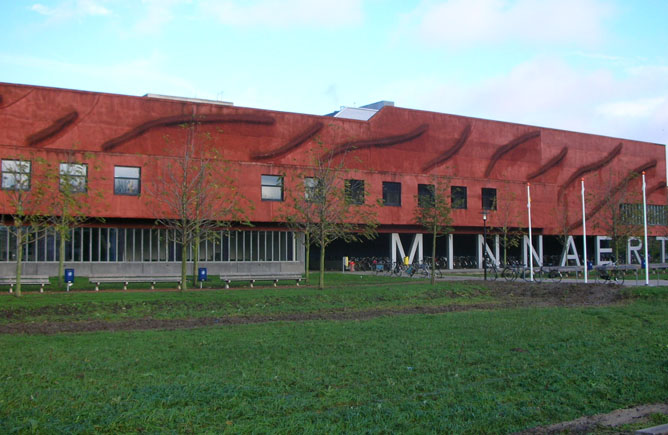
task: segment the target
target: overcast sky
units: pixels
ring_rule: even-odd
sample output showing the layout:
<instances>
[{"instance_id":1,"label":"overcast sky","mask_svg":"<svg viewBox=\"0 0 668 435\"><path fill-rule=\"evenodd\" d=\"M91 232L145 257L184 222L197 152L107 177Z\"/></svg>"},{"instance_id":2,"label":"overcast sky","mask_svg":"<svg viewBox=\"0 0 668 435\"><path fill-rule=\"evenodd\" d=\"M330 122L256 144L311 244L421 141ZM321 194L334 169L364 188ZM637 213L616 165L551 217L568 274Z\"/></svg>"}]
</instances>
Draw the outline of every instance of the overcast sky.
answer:
<instances>
[{"instance_id":1,"label":"overcast sky","mask_svg":"<svg viewBox=\"0 0 668 435\"><path fill-rule=\"evenodd\" d=\"M357 106L381 100L393 100L397 106L571 130L668 144L668 1L664 0L386 0L39 0L1 0L0 9L0 81L135 95L152 93L232 101L234 105L322 115L344 106Z\"/></svg>"}]
</instances>

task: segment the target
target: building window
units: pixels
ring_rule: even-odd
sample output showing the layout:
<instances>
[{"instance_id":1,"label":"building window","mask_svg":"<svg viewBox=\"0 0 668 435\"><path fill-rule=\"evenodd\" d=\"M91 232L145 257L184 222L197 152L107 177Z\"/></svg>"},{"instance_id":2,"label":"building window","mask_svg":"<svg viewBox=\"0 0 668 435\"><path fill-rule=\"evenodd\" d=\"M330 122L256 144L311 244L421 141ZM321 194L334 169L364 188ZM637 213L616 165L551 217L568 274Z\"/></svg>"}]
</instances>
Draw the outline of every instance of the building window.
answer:
<instances>
[{"instance_id":1,"label":"building window","mask_svg":"<svg viewBox=\"0 0 668 435\"><path fill-rule=\"evenodd\" d=\"M383 206L401 206L401 183L395 182L383 182L383 186L382 190L383 194Z\"/></svg>"},{"instance_id":2,"label":"building window","mask_svg":"<svg viewBox=\"0 0 668 435\"><path fill-rule=\"evenodd\" d=\"M497 210L497 202L496 189L492 188L482 188L482 210Z\"/></svg>"},{"instance_id":3,"label":"building window","mask_svg":"<svg viewBox=\"0 0 668 435\"><path fill-rule=\"evenodd\" d=\"M467 187L463 186L451 186L451 209L467 209Z\"/></svg>"},{"instance_id":4,"label":"building window","mask_svg":"<svg viewBox=\"0 0 668 435\"><path fill-rule=\"evenodd\" d=\"M319 180L315 178L311 177L304 177L304 190L305 200L308 202L318 202L318 198L322 193L319 188Z\"/></svg>"},{"instance_id":5,"label":"building window","mask_svg":"<svg viewBox=\"0 0 668 435\"><path fill-rule=\"evenodd\" d=\"M418 184L418 206L422 208L433 208L435 203L435 186L432 184Z\"/></svg>"},{"instance_id":6,"label":"building window","mask_svg":"<svg viewBox=\"0 0 668 435\"><path fill-rule=\"evenodd\" d=\"M283 201L284 197L283 184L283 176L273 175L262 175L261 178L262 187L261 198L264 201Z\"/></svg>"},{"instance_id":7,"label":"building window","mask_svg":"<svg viewBox=\"0 0 668 435\"><path fill-rule=\"evenodd\" d=\"M2 189L11 190L23 190L25 191L30 190L31 161L11 160L2 160Z\"/></svg>"},{"instance_id":8,"label":"building window","mask_svg":"<svg viewBox=\"0 0 668 435\"><path fill-rule=\"evenodd\" d=\"M87 191L87 164L61 163L60 166L60 190L72 193L83 193Z\"/></svg>"},{"instance_id":9,"label":"building window","mask_svg":"<svg viewBox=\"0 0 668 435\"><path fill-rule=\"evenodd\" d=\"M121 195L127 195L136 196L140 194L141 182L141 171L139 167L132 167L116 166L114 174L114 194Z\"/></svg>"},{"instance_id":10,"label":"building window","mask_svg":"<svg viewBox=\"0 0 668 435\"><path fill-rule=\"evenodd\" d=\"M365 197L364 184L364 180L348 179L345 182L345 197L349 204L358 205L364 204Z\"/></svg>"}]
</instances>

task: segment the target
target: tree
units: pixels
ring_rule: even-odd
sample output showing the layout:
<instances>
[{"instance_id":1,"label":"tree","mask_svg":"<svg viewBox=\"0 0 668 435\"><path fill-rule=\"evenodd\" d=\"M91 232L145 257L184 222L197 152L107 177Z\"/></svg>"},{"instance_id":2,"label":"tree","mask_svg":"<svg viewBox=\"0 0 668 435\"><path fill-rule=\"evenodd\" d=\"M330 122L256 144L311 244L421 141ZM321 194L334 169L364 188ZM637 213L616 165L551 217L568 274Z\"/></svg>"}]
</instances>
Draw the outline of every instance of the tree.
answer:
<instances>
[{"instance_id":1,"label":"tree","mask_svg":"<svg viewBox=\"0 0 668 435\"><path fill-rule=\"evenodd\" d=\"M188 250L192 249L192 267L193 283L196 283L199 260L199 247L202 240L215 237L215 230L228 229L232 220L241 220L242 212L241 204L243 199L237 192L237 188L229 174L229 167L225 161L221 159L216 151L206 147L205 143L211 141L208 133L199 134L197 130L198 122L195 120L183 126L188 136L183 146L182 154L163 167L160 175L154 183L148 187L147 194L155 203L154 209L159 215L156 220L156 224L167 229L168 238L176 242L181 248L181 291L187 290L187 272Z\"/></svg>"},{"instance_id":2,"label":"tree","mask_svg":"<svg viewBox=\"0 0 668 435\"><path fill-rule=\"evenodd\" d=\"M498 196L494 201L493 207L491 209L496 211L495 215L498 226L491 231L500 235L500 243L502 250L503 259L502 263L507 265L507 256L508 250L519 247L525 233L520 228L521 214L523 209L516 206L517 193L507 190L500 190Z\"/></svg>"},{"instance_id":3,"label":"tree","mask_svg":"<svg viewBox=\"0 0 668 435\"><path fill-rule=\"evenodd\" d=\"M59 246L58 251L58 285L62 287L64 279L65 245L71 236L71 230L89 220L94 204L98 204L103 197L102 193L99 189L91 188L91 174L97 174L100 170L91 153L82 154L82 160L77 159L74 150L66 150L63 159L57 163L45 162L45 171L44 178L47 182L43 188L50 199L46 208L45 223L57 233ZM83 163L83 159L90 163ZM91 161L93 168L89 166Z\"/></svg>"},{"instance_id":4,"label":"tree","mask_svg":"<svg viewBox=\"0 0 668 435\"><path fill-rule=\"evenodd\" d=\"M421 192L419 188L417 199L418 206L415 210L415 219L417 223L425 228L432 236L432 244L431 285L435 284L436 246L438 237L449 234L452 230L451 225L453 220L451 214L452 207L449 195L450 183L437 178L433 184L425 185Z\"/></svg>"},{"instance_id":5,"label":"tree","mask_svg":"<svg viewBox=\"0 0 668 435\"><path fill-rule=\"evenodd\" d=\"M6 226L10 235L16 239L16 290L15 295L19 298L22 294L21 279L22 275L23 255L29 243L39 237L45 227L45 221L42 209L45 199L43 181L33 175L35 169L34 158L20 156L13 160L8 159L2 161L2 188L6 196L9 207L12 212L9 216L2 214L2 225Z\"/></svg>"},{"instance_id":6,"label":"tree","mask_svg":"<svg viewBox=\"0 0 668 435\"><path fill-rule=\"evenodd\" d=\"M642 235L642 221L641 189L630 190L629 186L640 174L633 171L620 181L615 182L612 169L606 174L601 174L597 184L598 188L589 191L591 200L594 204L591 210L587 209L587 215L592 216L593 226L608 235L611 239L614 261L619 262L621 252L625 250L629 238Z\"/></svg>"},{"instance_id":7,"label":"tree","mask_svg":"<svg viewBox=\"0 0 668 435\"><path fill-rule=\"evenodd\" d=\"M351 189L351 184L341 177L349 172L344 167L345 158L335 162L331 154L320 144L312 150L312 163L310 168L296 176L296 185L289 195L287 208L283 214L283 219L293 228L304 233L307 247L307 259L310 252L309 247L311 242L320 248L318 289L324 289L325 250L335 240L341 239L347 242L357 241L363 238L371 239L376 236L377 219L373 207L364 202L364 192Z\"/></svg>"}]
</instances>

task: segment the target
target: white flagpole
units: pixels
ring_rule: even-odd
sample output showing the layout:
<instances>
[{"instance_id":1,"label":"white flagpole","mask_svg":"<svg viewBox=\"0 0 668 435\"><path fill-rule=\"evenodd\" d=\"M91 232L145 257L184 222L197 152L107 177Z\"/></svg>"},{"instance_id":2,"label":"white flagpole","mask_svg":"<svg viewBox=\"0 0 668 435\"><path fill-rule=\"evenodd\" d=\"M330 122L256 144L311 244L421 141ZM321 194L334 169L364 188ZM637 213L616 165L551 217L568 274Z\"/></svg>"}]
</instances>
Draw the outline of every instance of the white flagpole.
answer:
<instances>
[{"instance_id":1,"label":"white flagpole","mask_svg":"<svg viewBox=\"0 0 668 435\"><path fill-rule=\"evenodd\" d=\"M587 255L586 232L586 226L585 203L585 196L584 177L581 180L582 212L582 216L583 238L583 267L584 283L588 283L588 272Z\"/></svg>"},{"instance_id":2,"label":"white flagpole","mask_svg":"<svg viewBox=\"0 0 668 435\"><path fill-rule=\"evenodd\" d=\"M528 215L528 219L529 241L529 250L528 255L529 253L530 277L530 281L534 282L533 281L533 254L532 249L533 251L532 235L531 212L531 204L530 187L530 183L527 183L527 195L528 203L527 201Z\"/></svg>"},{"instance_id":3,"label":"white flagpole","mask_svg":"<svg viewBox=\"0 0 668 435\"><path fill-rule=\"evenodd\" d=\"M643 170L642 175L642 182L643 204L643 209L644 231L644 247L645 269L645 285L649 285L649 269L648 246L647 223L647 213L646 194L646 190L645 173Z\"/></svg>"}]
</instances>

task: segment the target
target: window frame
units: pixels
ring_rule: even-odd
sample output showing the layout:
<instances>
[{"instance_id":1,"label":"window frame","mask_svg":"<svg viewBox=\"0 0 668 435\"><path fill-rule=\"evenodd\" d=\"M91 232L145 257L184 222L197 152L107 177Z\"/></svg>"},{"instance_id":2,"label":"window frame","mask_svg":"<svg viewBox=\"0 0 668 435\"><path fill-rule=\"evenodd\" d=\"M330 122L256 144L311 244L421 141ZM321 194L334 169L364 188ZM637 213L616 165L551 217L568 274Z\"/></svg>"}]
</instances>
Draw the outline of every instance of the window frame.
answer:
<instances>
[{"instance_id":1,"label":"window frame","mask_svg":"<svg viewBox=\"0 0 668 435\"><path fill-rule=\"evenodd\" d=\"M284 176L276 174L261 174L261 201L272 201L279 202L284 201L285 196L284 181ZM273 195L269 195L269 192L279 188L280 194L280 198L277 198ZM272 183L269 179L269 177L275 178L276 182Z\"/></svg>"},{"instance_id":2,"label":"window frame","mask_svg":"<svg viewBox=\"0 0 668 435\"><path fill-rule=\"evenodd\" d=\"M435 192L436 186L433 184L425 184L419 183L417 186L417 192L418 207L423 208L435 208Z\"/></svg>"},{"instance_id":3,"label":"window frame","mask_svg":"<svg viewBox=\"0 0 668 435\"><path fill-rule=\"evenodd\" d=\"M2 190L17 191L29 191L31 188L32 162L30 160L10 159L2 159L0 163L1 180L1 186ZM14 182L8 187L5 183L5 179L10 179ZM5 169L6 165L14 164L14 168ZM27 169L26 171L21 171L22 165L26 165Z\"/></svg>"},{"instance_id":4,"label":"window frame","mask_svg":"<svg viewBox=\"0 0 668 435\"><path fill-rule=\"evenodd\" d=\"M382 190L383 206L401 207L401 182L383 181ZM398 201L390 201L396 194ZM394 189L389 189L392 187Z\"/></svg>"},{"instance_id":5,"label":"window frame","mask_svg":"<svg viewBox=\"0 0 668 435\"><path fill-rule=\"evenodd\" d=\"M59 166L59 190L63 193L63 186L67 180L69 182L70 188L69 193L75 194L82 193L87 193L88 189L88 164L84 163L61 162ZM64 167L69 169L68 173L66 174L69 179L63 179L64 171ZM83 174L77 173L76 169L80 168L83 168ZM77 180L83 180L82 184ZM74 167L75 171L71 171ZM78 181L74 183L75 179Z\"/></svg>"},{"instance_id":6,"label":"window frame","mask_svg":"<svg viewBox=\"0 0 668 435\"><path fill-rule=\"evenodd\" d=\"M317 197L318 193L321 189L319 189L319 179L315 177L304 177L303 181L304 185L304 198L306 202L315 203L319 201Z\"/></svg>"},{"instance_id":7,"label":"window frame","mask_svg":"<svg viewBox=\"0 0 668 435\"><path fill-rule=\"evenodd\" d=\"M481 204L482 210L491 211L497 211L497 188L487 188L483 187L481 190ZM491 200L491 207L486 207L490 201L489 196L493 191L493 197Z\"/></svg>"},{"instance_id":8,"label":"window frame","mask_svg":"<svg viewBox=\"0 0 668 435\"><path fill-rule=\"evenodd\" d=\"M451 186L450 199L452 209L456 210L460 209L465 210L468 208L468 194L466 186ZM456 195L455 193L456 191L463 192L463 200L459 197L462 195Z\"/></svg>"},{"instance_id":9,"label":"window frame","mask_svg":"<svg viewBox=\"0 0 668 435\"><path fill-rule=\"evenodd\" d=\"M363 205L365 202L365 185L364 180L354 179L345 179L344 182L344 191L346 200L348 204L355 205Z\"/></svg>"},{"instance_id":10,"label":"window frame","mask_svg":"<svg viewBox=\"0 0 668 435\"><path fill-rule=\"evenodd\" d=\"M141 193L141 167L134 166L114 165L114 195L131 196L139 196ZM137 181L137 188L133 190L127 189L120 190L117 186L117 180L132 181ZM118 169L137 169L137 177L119 176L117 174Z\"/></svg>"}]
</instances>

